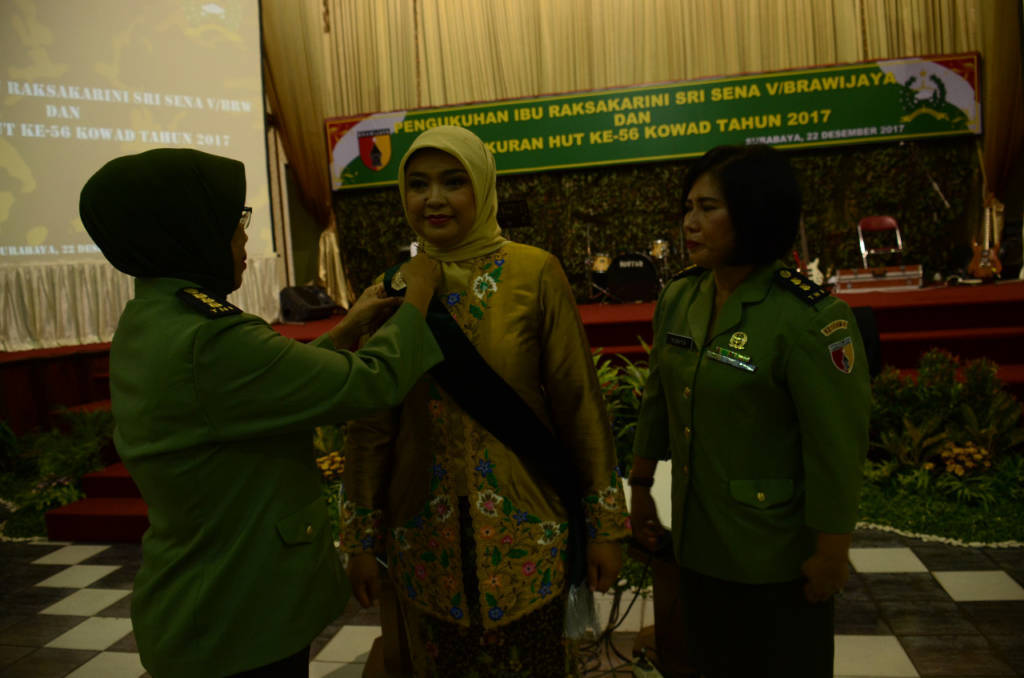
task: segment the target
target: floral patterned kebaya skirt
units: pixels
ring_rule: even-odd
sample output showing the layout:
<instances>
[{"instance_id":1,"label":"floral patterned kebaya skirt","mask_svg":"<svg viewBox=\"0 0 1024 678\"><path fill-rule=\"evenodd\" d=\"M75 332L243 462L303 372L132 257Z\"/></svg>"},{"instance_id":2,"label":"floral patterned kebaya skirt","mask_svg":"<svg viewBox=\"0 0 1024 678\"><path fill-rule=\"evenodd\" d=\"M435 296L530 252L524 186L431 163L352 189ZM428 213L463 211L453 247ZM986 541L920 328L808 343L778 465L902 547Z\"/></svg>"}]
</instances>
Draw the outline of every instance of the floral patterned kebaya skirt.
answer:
<instances>
[{"instance_id":1,"label":"floral patterned kebaya skirt","mask_svg":"<svg viewBox=\"0 0 1024 678\"><path fill-rule=\"evenodd\" d=\"M571 673L564 632L566 597L564 592L543 607L498 628L486 629L482 626L479 604L469 604L470 627L465 627L437 618L409 605L401 606L415 675L433 678L564 678ZM479 596L479 583L476 576L476 548L466 498L460 498L460 525L464 582L467 601L477 601Z\"/></svg>"}]
</instances>

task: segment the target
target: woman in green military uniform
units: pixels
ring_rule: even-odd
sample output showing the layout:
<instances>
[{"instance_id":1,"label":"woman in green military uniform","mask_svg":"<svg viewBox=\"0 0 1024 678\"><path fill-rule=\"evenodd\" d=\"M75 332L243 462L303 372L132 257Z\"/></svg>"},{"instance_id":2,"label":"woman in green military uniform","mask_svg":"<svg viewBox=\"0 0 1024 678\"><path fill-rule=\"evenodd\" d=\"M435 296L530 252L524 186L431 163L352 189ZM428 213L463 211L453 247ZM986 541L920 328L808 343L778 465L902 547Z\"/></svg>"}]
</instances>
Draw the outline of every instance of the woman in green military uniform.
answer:
<instances>
[{"instance_id":1,"label":"woman in green military uniform","mask_svg":"<svg viewBox=\"0 0 1024 678\"><path fill-rule=\"evenodd\" d=\"M252 210L244 208L245 176L241 162L188 149L158 149L113 160L91 177L81 192L80 215L88 232L114 267L135 277L135 296L122 313L111 347L110 371L116 447L148 505L150 526L143 538L143 557L132 596L132 622L142 662L152 676L219 677L243 672L250 676L307 676L310 641L342 611L350 592L333 541L311 440L313 427L355 417L398 404L423 372L442 359L423 317L440 274L437 264L425 258L412 261L404 271L410 290L400 307L369 289L335 328L307 346L278 335L260 318L244 313L225 300L228 293L240 286L245 265L246 227ZM342 350L391 312L395 315L356 353Z\"/></svg>"},{"instance_id":2,"label":"woman in green military uniform","mask_svg":"<svg viewBox=\"0 0 1024 678\"><path fill-rule=\"evenodd\" d=\"M871 387L861 338L850 308L779 261L790 250L798 228L801 205L799 187L785 157L768 146L714 148L697 161L684 184L686 245L693 265L664 288L655 311L651 368L640 413L632 474L632 530L644 545L653 549L663 535L649 490L658 459L672 460L672 537L676 559L681 566L687 638L692 660L704 676L831 676L833 664L833 598L848 580L848 549L855 522L868 429Z\"/></svg>"}]
</instances>

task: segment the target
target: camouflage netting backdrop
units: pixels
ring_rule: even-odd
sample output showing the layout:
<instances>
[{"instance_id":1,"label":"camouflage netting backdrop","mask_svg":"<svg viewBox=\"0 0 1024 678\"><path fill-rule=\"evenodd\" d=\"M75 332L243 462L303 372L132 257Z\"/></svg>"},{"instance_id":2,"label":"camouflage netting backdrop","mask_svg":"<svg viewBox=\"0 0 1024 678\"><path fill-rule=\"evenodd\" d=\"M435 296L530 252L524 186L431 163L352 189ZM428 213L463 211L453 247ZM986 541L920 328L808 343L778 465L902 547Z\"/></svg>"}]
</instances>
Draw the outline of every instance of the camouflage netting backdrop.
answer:
<instances>
[{"instance_id":1,"label":"camouflage netting backdrop","mask_svg":"<svg viewBox=\"0 0 1024 678\"><path fill-rule=\"evenodd\" d=\"M937 273L945 276L966 265L970 254L969 242L981 212L980 180L974 136L946 140L853 146L822 150L788 152L804 189L804 219L810 259L819 258L821 270L861 267L855 223L864 216L884 214L896 217L902 231L905 250L902 263L923 265L927 281ZM506 229L508 238L541 247L560 258L580 302L588 300L586 252L588 227L592 251L616 255L627 252L648 252L653 241L662 238L670 243L669 270L681 268L682 181L688 161L671 162L531 174L498 176L499 201L524 201L531 225ZM405 222L397 188L336 191L334 199L345 270L357 292L370 283L375 276L401 259L413 235ZM892 256L871 263L901 263ZM938 191L950 202L947 209Z\"/></svg>"}]
</instances>

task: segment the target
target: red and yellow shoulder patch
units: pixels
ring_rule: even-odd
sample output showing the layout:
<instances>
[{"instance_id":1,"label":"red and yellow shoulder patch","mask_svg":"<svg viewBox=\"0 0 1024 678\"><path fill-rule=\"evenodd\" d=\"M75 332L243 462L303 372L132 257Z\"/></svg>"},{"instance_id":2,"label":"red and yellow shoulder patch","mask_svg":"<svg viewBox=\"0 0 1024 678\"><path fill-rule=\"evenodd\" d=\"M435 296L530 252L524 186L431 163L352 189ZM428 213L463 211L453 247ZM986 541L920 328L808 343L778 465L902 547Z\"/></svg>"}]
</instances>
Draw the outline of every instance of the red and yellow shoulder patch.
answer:
<instances>
[{"instance_id":1,"label":"red and yellow shoulder patch","mask_svg":"<svg viewBox=\"0 0 1024 678\"><path fill-rule=\"evenodd\" d=\"M852 337L848 337L829 345L828 348L833 365L840 371L846 374L851 374L855 360L855 352Z\"/></svg>"}]
</instances>

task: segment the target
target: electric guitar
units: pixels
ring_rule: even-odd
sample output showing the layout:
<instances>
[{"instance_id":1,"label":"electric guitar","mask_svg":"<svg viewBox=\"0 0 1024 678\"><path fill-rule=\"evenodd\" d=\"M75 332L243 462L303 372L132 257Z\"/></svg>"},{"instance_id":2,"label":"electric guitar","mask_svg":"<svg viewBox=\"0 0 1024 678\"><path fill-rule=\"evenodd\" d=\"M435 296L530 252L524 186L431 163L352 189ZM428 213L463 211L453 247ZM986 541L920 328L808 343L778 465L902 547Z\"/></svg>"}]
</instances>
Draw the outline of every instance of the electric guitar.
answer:
<instances>
[{"instance_id":1,"label":"electric guitar","mask_svg":"<svg viewBox=\"0 0 1024 678\"><path fill-rule=\"evenodd\" d=\"M983 223L983 242L980 246L976 240L973 244L973 255L967 272L974 277L984 280L996 279L1002 271L1002 265L997 256L998 245L994 244L995 238L994 225L996 206L990 203L985 209Z\"/></svg>"}]
</instances>

